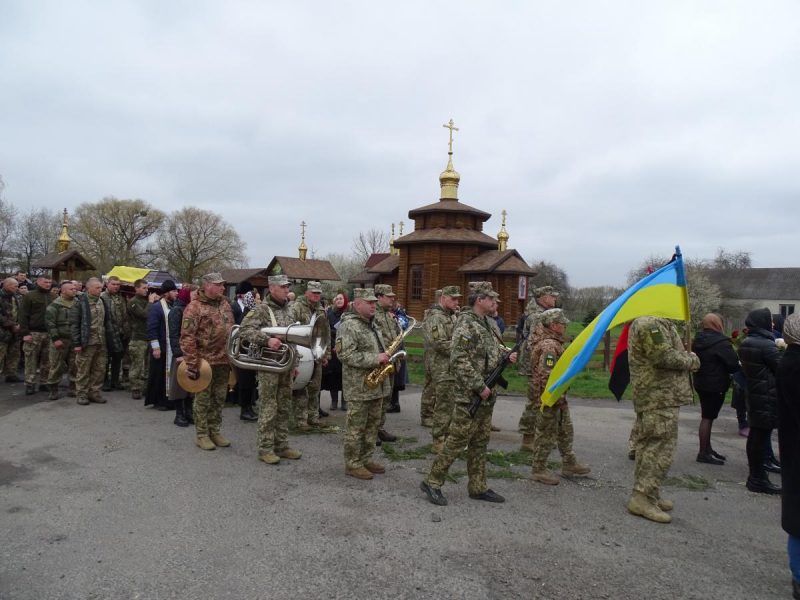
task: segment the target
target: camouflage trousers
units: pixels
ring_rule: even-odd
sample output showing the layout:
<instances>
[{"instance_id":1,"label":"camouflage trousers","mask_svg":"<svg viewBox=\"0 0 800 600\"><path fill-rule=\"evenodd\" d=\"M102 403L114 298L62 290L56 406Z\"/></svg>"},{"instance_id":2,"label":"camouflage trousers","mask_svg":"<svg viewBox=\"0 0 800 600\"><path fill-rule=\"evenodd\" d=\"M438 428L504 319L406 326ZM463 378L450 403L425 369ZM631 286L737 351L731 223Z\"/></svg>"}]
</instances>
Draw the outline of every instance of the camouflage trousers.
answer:
<instances>
[{"instance_id":1,"label":"camouflage trousers","mask_svg":"<svg viewBox=\"0 0 800 600\"><path fill-rule=\"evenodd\" d=\"M8 342L0 342L0 367L4 376L16 376L18 369L20 350L19 338L15 334Z\"/></svg>"},{"instance_id":2,"label":"camouflage trousers","mask_svg":"<svg viewBox=\"0 0 800 600\"><path fill-rule=\"evenodd\" d=\"M57 386L65 373L69 374L70 389L75 388L77 372L76 355L71 344L71 340L64 341L64 345L59 349L51 343L49 351L49 371L47 379L48 385L53 385Z\"/></svg>"},{"instance_id":3,"label":"camouflage trousers","mask_svg":"<svg viewBox=\"0 0 800 600\"><path fill-rule=\"evenodd\" d=\"M147 382L149 367L149 343L145 340L132 340L128 346L128 354L130 362L129 377L132 392L141 392L144 388Z\"/></svg>"},{"instance_id":4,"label":"camouflage trousers","mask_svg":"<svg viewBox=\"0 0 800 600\"><path fill-rule=\"evenodd\" d=\"M431 432L433 443L443 443L447 436L452 417L455 404L454 380L443 380L434 383L434 393L436 400L434 407Z\"/></svg>"},{"instance_id":5,"label":"camouflage trousers","mask_svg":"<svg viewBox=\"0 0 800 600\"><path fill-rule=\"evenodd\" d=\"M321 362L315 361L313 373L306 387L301 390L295 390L292 395L294 407L294 417L296 426L305 423L314 425L319 424L319 401L322 372Z\"/></svg>"},{"instance_id":6,"label":"camouflage trousers","mask_svg":"<svg viewBox=\"0 0 800 600\"><path fill-rule=\"evenodd\" d=\"M519 432L525 435L534 435L536 431L537 423L541 414L541 400L535 388L532 376L528 381L527 400L525 408L519 421L518 428Z\"/></svg>"},{"instance_id":7,"label":"camouflage trousers","mask_svg":"<svg viewBox=\"0 0 800 600\"><path fill-rule=\"evenodd\" d=\"M629 436L628 445L628 454L635 454L636 442L638 436L639 424L639 414L636 414L635 420Z\"/></svg>"},{"instance_id":8,"label":"camouflage trousers","mask_svg":"<svg viewBox=\"0 0 800 600\"><path fill-rule=\"evenodd\" d=\"M227 394L230 367L226 365L216 365L211 367L212 373L211 381L206 389L195 394L193 406L193 416L195 423L197 436L220 433L222 419L222 412Z\"/></svg>"},{"instance_id":9,"label":"camouflage trousers","mask_svg":"<svg viewBox=\"0 0 800 600\"><path fill-rule=\"evenodd\" d=\"M290 413L292 404L292 372L278 373L272 373L259 371L257 375L259 402L259 412L257 428L257 442L259 453L280 452L288 447L288 434Z\"/></svg>"},{"instance_id":10,"label":"camouflage trousers","mask_svg":"<svg viewBox=\"0 0 800 600\"><path fill-rule=\"evenodd\" d=\"M381 416L379 425L379 429L384 429L386 418L386 412L391 404L392 391L394 387L394 379L395 375L393 375L388 378L389 382L389 394L383 399L381 411Z\"/></svg>"},{"instance_id":11,"label":"camouflage trousers","mask_svg":"<svg viewBox=\"0 0 800 600\"><path fill-rule=\"evenodd\" d=\"M382 398L370 400L348 401L346 421L346 427L344 439L344 451L345 465L347 469L355 469L364 466L371 461L375 447L382 407Z\"/></svg>"},{"instance_id":12,"label":"camouflage trousers","mask_svg":"<svg viewBox=\"0 0 800 600\"><path fill-rule=\"evenodd\" d=\"M468 411L469 404L462 401L456 401L443 451L435 458L426 481L431 487L440 488L444 483L448 470L461 453L466 447L467 453L468 491L470 495L479 495L488 489L486 478L486 453L491 431L491 423L494 401L482 402L473 420Z\"/></svg>"},{"instance_id":13,"label":"camouflage trousers","mask_svg":"<svg viewBox=\"0 0 800 600\"><path fill-rule=\"evenodd\" d=\"M677 444L679 407L659 409L637 413L637 420L638 428L635 447L636 458L633 490L642 493L654 500L659 499L659 489L673 461Z\"/></svg>"},{"instance_id":14,"label":"camouflage trousers","mask_svg":"<svg viewBox=\"0 0 800 600\"><path fill-rule=\"evenodd\" d=\"M25 383L29 385L35 384L37 379L37 373L40 373L40 380L43 382L47 377L49 370L48 360L49 358L49 349L51 342L49 335L45 332L31 332L32 341L23 343L23 351L25 358Z\"/></svg>"},{"instance_id":15,"label":"camouflage trousers","mask_svg":"<svg viewBox=\"0 0 800 600\"><path fill-rule=\"evenodd\" d=\"M77 370L76 381L76 391L79 399L87 399L91 400L100 398L100 392L105 376L107 360L107 354L105 345L101 344L95 344L84 347L76 357L76 366Z\"/></svg>"},{"instance_id":16,"label":"camouflage trousers","mask_svg":"<svg viewBox=\"0 0 800 600\"><path fill-rule=\"evenodd\" d=\"M421 422L432 419L434 414L436 398L435 388L430 370L426 365L425 370L424 386L421 394L420 413Z\"/></svg>"},{"instance_id":17,"label":"camouflage trousers","mask_svg":"<svg viewBox=\"0 0 800 600\"><path fill-rule=\"evenodd\" d=\"M536 426L532 461L533 471L540 471L545 469L548 458L553 448L557 446L561 455L563 464L574 464L576 461L572 446L574 435L574 431L569 409L567 405L560 406L557 404L553 406L545 406L541 411Z\"/></svg>"}]
</instances>

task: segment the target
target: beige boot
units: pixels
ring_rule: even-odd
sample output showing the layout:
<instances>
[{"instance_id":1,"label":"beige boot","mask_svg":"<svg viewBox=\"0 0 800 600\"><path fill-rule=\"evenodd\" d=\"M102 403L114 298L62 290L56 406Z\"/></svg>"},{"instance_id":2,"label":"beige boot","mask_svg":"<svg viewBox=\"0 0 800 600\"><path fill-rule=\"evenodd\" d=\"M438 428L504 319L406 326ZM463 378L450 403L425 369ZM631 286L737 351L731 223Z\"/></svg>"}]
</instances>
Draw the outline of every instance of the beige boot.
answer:
<instances>
[{"instance_id":1,"label":"beige boot","mask_svg":"<svg viewBox=\"0 0 800 600\"><path fill-rule=\"evenodd\" d=\"M370 473L377 474L385 474L385 466L379 463L373 462L369 462L364 466Z\"/></svg>"},{"instance_id":2,"label":"beige boot","mask_svg":"<svg viewBox=\"0 0 800 600\"><path fill-rule=\"evenodd\" d=\"M672 519L670 515L665 512L645 495L640 492L633 491L627 507L629 512L634 515L641 516L649 520L660 523L670 523Z\"/></svg>"},{"instance_id":3,"label":"beige boot","mask_svg":"<svg viewBox=\"0 0 800 600\"><path fill-rule=\"evenodd\" d=\"M299 450L294 449L290 448L285 448L277 453L279 457L289 459L296 460L301 458L302 454Z\"/></svg>"},{"instance_id":4,"label":"beige boot","mask_svg":"<svg viewBox=\"0 0 800 600\"><path fill-rule=\"evenodd\" d=\"M548 485L558 485L560 481L552 472L545 468L538 470L534 470L530 476L532 480Z\"/></svg>"},{"instance_id":5,"label":"beige boot","mask_svg":"<svg viewBox=\"0 0 800 600\"><path fill-rule=\"evenodd\" d=\"M659 498L657 501L657 506L663 511L668 512L673 510L674 505L672 501L667 499Z\"/></svg>"},{"instance_id":6,"label":"beige boot","mask_svg":"<svg viewBox=\"0 0 800 600\"><path fill-rule=\"evenodd\" d=\"M280 457L272 452L264 452L258 454L258 460L272 465L280 463Z\"/></svg>"},{"instance_id":7,"label":"beige boot","mask_svg":"<svg viewBox=\"0 0 800 600\"><path fill-rule=\"evenodd\" d=\"M591 468L586 465L576 462L571 463L566 463L562 464L561 472L563 476L568 477L580 476L584 476L591 472Z\"/></svg>"},{"instance_id":8,"label":"beige boot","mask_svg":"<svg viewBox=\"0 0 800 600\"><path fill-rule=\"evenodd\" d=\"M522 442L521 445L520 450L523 451L533 452L534 448L534 444L535 436L532 434L523 434Z\"/></svg>"},{"instance_id":9,"label":"beige boot","mask_svg":"<svg viewBox=\"0 0 800 600\"><path fill-rule=\"evenodd\" d=\"M216 445L212 441L208 435L198 435L196 438L196 445L200 448L204 450L211 451L216 449Z\"/></svg>"},{"instance_id":10,"label":"beige boot","mask_svg":"<svg viewBox=\"0 0 800 600\"><path fill-rule=\"evenodd\" d=\"M373 474L368 470L364 467L360 467L353 469L346 469L346 475L356 478L364 480L369 480L373 479Z\"/></svg>"},{"instance_id":11,"label":"beige boot","mask_svg":"<svg viewBox=\"0 0 800 600\"><path fill-rule=\"evenodd\" d=\"M227 447L231 446L231 442L220 433L216 432L217 433L210 433L209 437L215 446L220 447Z\"/></svg>"}]
</instances>

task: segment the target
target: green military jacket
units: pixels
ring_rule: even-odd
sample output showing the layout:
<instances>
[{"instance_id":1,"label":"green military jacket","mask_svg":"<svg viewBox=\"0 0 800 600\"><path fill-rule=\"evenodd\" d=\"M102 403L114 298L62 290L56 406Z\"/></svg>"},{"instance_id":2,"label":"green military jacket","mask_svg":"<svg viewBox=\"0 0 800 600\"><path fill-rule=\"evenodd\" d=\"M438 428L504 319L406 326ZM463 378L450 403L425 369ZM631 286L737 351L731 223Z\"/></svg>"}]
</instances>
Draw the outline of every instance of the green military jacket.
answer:
<instances>
[{"instance_id":1,"label":"green military jacket","mask_svg":"<svg viewBox=\"0 0 800 600\"><path fill-rule=\"evenodd\" d=\"M699 369L700 363L699 358L692 353L686 351L674 324L668 319L647 316L634 319L629 332L628 353L634 408L637 413L652 410L672 408L689 403L693 400L689 374Z\"/></svg>"},{"instance_id":2,"label":"green military jacket","mask_svg":"<svg viewBox=\"0 0 800 600\"><path fill-rule=\"evenodd\" d=\"M16 295L7 293L4 289L0 289L0 342L10 342L15 336L14 330L18 323L18 301Z\"/></svg>"},{"instance_id":3,"label":"green military jacket","mask_svg":"<svg viewBox=\"0 0 800 600\"><path fill-rule=\"evenodd\" d=\"M531 350L530 358L531 380L533 384L534 396L534 401L538 406L542 394L545 390L546 384L552 371L564 350L564 340L561 335L543 326L541 332Z\"/></svg>"},{"instance_id":4,"label":"green military jacket","mask_svg":"<svg viewBox=\"0 0 800 600\"><path fill-rule=\"evenodd\" d=\"M37 288L24 295L19 304L19 318L20 330L19 335L24 337L28 335L32 332L46 332L47 328L45 317L45 312L47 307L52 301L49 290L47 292Z\"/></svg>"},{"instance_id":5,"label":"green military jacket","mask_svg":"<svg viewBox=\"0 0 800 600\"><path fill-rule=\"evenodd\" d=\"M373 389L366 386L365 379L369 372L379 365L377 357L386 347L374 320L368 321L355 312L347 312L342 316L336 338L336 353L343 366L342 373L343 396L350 402L367 401L387 397L391 392L391 378L387 377L380 385Z\"/></svg>"},{"instance_id":6,"label":"green military jacket","mask_svg":"<svg viewBox=\"0 0 800 600\"><path fill-rule=\"evenodd\" d=\"M148 298L136 295L128 303L127 309L128 315L128 323L130 331L130 339L133 341L147 341L147 324L149 303Z\"/></svg>"},{"instance_id":7,"label":"green military jacket","mask_svg":"<svg viewBox=\"0 0 800 600\"><path fill-rule=\"evenodd\" d=\"M184 310L181 328L180 341L181 350L190 370L197 370L200 357L206 359L211 366L224 366L229 363L226 351L228 336L234 324L233 312L229 302L225 298L209 299L202 290L197 293L197 298L189 303Z\"/></svg>"},{"instance_id":8,"label":"green military jacket","mask_svg":"<svg viewBox=\"0 0 800 600\"><path fill-rule=\"evenodd\" d=\"M330 328L325 311L320 302L314 307L311 306L307 298L303 295L290 305L290 313L296 321L302 324L309 324L313 315L316 314L317 318L315 325L315 334L320 336L323 344L326 349L325 355L319 358L329 359L331 355L331 341Z\"/></svg>"},{"instance_id":9,"label":"green military jacket","mask_svg":"<svg viewBox=\"0 0 800 600\"><path fill-rule=\"evenodd\" d=\"M425 320L423 324L423 332L426 344L425 361L429 366L432 378L437 382L450 380L454 379L450 370L450 359L455 321L454 314L440 305L436 305L427 311Z\"/></svg>"},{"instance_id":10,"label":"green military jacket","mask_svg":"<svg viewBox=\"0 0 800 600\"><path fill-rule=\"evenodd\" d=\"M380 332L384 343L387 347L402 332L398 322L389 310L383 308L377 304L375 315L373 321L375 325Z\"/></svg>"},{"instance_id":11,"label":"green military jacket","mask_svg":"<svg viewBox=\"0 0 800 600\"><path fill-rule=\"evenodd\" d=\"M453 339L450 360L450 370L454 377L457 391L456 402L471 402L473 393L478 394L483 390L485 377L497 364L502 356L507 350L497 337L488 321L489 317L480 317L471 309L462 309L453 331ZM495 394L493 389L489 402L494 401Z\"/></svg>"},{"instance_id":12,"label":"green military jacket","mask_svg":"<svg viewBox=\"0 0 800 600\"><path fill-rule=\"evenodd\" d=\"M128 304L124 295L120 293L112 294L106 290L101 293L101 296L106 298L110 303L120 336L124 339L129 339L131 334L128 312Z\"/></svg>"},{"instance_id":13,"label":"green military jacket","mask_svg":"<svg viewBox=\"0 0 800 600\"><path fill-rule=\"evenodd\" d=\"M523 329L523 335L527 336L526 342L521 345L519 359L516 364L518 370L521 374L530 375L530 353L536 341L537 336L542 332L539 326L539 318L546 309L537 303L535 299L532 299L526 308L526 316Z\"/></svg>"},{"instance_id":14,"label":"green military jacket","mask_svg":"<svg viewBox=\"0 0 800 600\"><path fill-rule=\"evenodd\" d=\"M75 303L75 299L67 300L60 296L48 305L45 313L45 317L48 334L53 342L60 340L65 342L71 344L72 334L70 320L70 310Z\"/></svg>"},{"instance_id":15,"label":"green military jacket","mask_svg":"<svg viewBox=\"0 0 800 600\"><path fill-rule=\"evenodd\" d=\"M290 302L279 305L271 295L267 294L266 298L245 316L240 326L239 334L242 340L266 346L270 336L260 331L264 327L280 327L284 328L296 322L291 312ZM299 362L299 356L295 356L295 367Z\"/></svg>"}]
</instances>

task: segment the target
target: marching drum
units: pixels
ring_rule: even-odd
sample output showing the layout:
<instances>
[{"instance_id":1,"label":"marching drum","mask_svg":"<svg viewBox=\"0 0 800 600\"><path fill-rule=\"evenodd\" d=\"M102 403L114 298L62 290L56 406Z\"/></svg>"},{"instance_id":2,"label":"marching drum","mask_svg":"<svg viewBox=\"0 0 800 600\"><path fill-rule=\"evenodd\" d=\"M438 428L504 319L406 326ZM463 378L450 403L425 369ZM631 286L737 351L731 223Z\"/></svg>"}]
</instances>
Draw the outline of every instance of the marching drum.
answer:
<instances>
[{"instance_id":1,"label":"marching drum","mask_svg":"<svg viewBox=\"0 0 800 600\"><path fill-rule=\"evenodd\" d=\"M301 390L308 384L313 374L314 368L314 359L311 348L303 346L296 346L296 351L299 358L299 363L298 368L299 372L297 378L293 381L292 390Z\"/></svg>"}]
</instances>

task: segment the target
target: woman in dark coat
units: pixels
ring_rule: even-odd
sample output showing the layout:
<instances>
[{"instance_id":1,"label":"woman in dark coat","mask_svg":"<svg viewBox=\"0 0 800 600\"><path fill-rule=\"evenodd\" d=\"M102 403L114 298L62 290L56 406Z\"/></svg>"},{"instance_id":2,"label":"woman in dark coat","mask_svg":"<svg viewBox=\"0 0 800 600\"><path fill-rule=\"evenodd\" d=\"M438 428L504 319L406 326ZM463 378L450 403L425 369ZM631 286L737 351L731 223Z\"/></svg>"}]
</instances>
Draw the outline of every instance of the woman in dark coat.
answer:
<instances>
[{"instance_id":1,"label":"woman in dark coat","mask_svg":"<svg viewBox=\"0 0 800 600\"><path fill-rule=\"evenodd\" d=\"M188 392L181 388L177 380L177 368L182 359L183 354L180 344L180 338L184 309L190 302L194 294L188 285L184 285L179 292L176 300L169 312L168 319L169 341L172 354L172 361L170 379L169 400L175 403L176 413L174 424L180 427L187 427L193 423L192 414L192 398Z\"/></svg>"},{"instance_id":2,"label":"woman in dark coat","mask_svg":"<svg viewBox=\"0 0 800 600\"><path fill-rule=\"evenodd\" d=\"M342 388L342 365L338 358L335 351L335 347L337 328L340 320L347 309L349 301L346 293L340 292L334 298L331 305L326 312L330 328L331 336L331 356L326 366L323 367L321 385L321 389L329 391L331 398L331 405L330 410L336 410L338 402L338 395ZM344 395L342 395L341 410L346 411L347 407Z\"/></svg>"},{"instance_id":3,"label":"woman in dark coat","mask_svg":"<svg viewBox=\"0 0 800 600\"><path fill-rule=\"evenodd\" d=\"M730 340L723 332L723 323L721 317L710 312L703 318L702 329L696 336L691 347L700 359L700 367L693 377L695 388L700 398L701 410L701 421L699 427L699 451L696 462L720 465L724 464L725 457L713 450L710 439L713 422L718 416L731 382L731 375L740 369L739 360Z\"/></svg>"},{"instance_id":4,"label":"woman in dark coat","mask_svg":"<svg viewBox=\"0 0 800 600\"><path fill-rule=\"evenodd\" d=\"M750 491L771 494L779 494L782 488L770 482L765 467L765 444L778 422L777 395L775 377L780 359L780 353L776 345L772 331L772 317L768 308L751 311L747 317L748 335L739 348L739 356L743 371L747 380L747 395L748 417L750 429L747 441L747 451L749 470L749 475L746 486Z\"/></svg>"},{"instance_id":5,"label":"woman in dark coat","mask_svg":"<svg viewBox=\"0 0 800 600\"><path fill-rule=\"evenodd\" d=\"M783 336L788 346L781 360L776 376L779 418L779 444L781 460L783 489L782 502L782 527L789 534L788 547L789 561L793 579L794 598L800 600L800 314L796 313L789 316L785 321L783 328Z\"/></svg>"}]
</instances>

